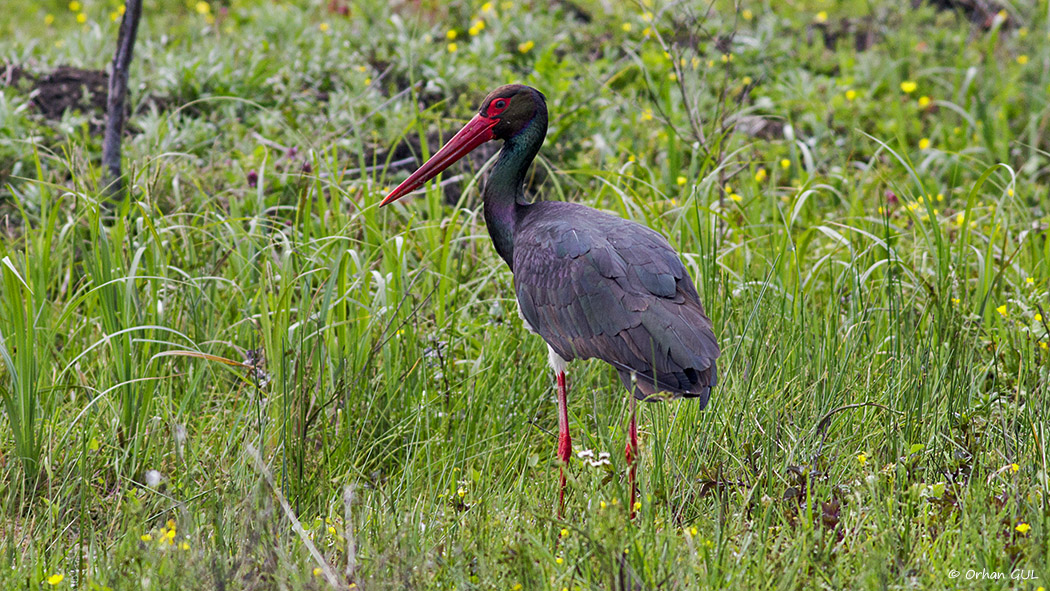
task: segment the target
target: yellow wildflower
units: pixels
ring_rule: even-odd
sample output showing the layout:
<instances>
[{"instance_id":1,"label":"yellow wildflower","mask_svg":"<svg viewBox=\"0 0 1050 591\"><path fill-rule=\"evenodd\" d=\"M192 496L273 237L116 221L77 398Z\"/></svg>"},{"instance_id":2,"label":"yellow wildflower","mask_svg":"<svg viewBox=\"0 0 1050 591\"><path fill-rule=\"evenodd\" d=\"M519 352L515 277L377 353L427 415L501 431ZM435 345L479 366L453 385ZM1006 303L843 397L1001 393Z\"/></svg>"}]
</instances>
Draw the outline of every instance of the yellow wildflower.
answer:
<instances>
[{"instance_id":1,"label":"yellow wildflower","mask_svg":"<svg viewBox=\"0 0 1050 591\"><path fill-rule=\"evenodd\" d=\"M54 22L55 18L54 15L49 13L50 14L46 14L44 18L44 22L46 26L51 26Z\"/></svg>"},{"instance_id":2,"label":"yellow wildflower","mask_svg":"<svg viewBox=\"0 0 1050 591\"><path fill-rule=\"evenodd\" d=\"M857 455L856 458L859 464L864 465L866 464L868 458L866 454L862 452Z\"/></svg>"},{"instance_id":3,"label":"yellow wildflower","mask_svg":"<svg viewBox=\"0 0 1050 591\"><path fill-rule=\"evenodd\" d=\"M642 18L643 21L648 22L652 22L654 18L654 16L652 12L648 12L643 13Z\"/></svg>"},{"instance_id":4,"label":"yellow wildflower","mask_svg":"<svg viewBox=\"0 0 1050 591\"><path fill-rule=\"evenodd\" d=\"M147 533L140 536L140 540L144 542L148 542L152 540L152 538L151 534Z\"/></svg>"},{"instance_id":5,"label":"yellow wildflower","mask_svg":"<svg viewBox=\"0 0 1050 591\"><path fill-rule=\"evenodd\" d=\"M1027 64L1029 60L1028 56L1024 54L1017 56L1016 60L1018 64L1023 65Z\"/></svg>"},{"instance_id":6,"label":"yellow wildflower","mask_svg":"<svg viewBox=\"0 0 1050 591\"><path fill-rule=\"evenodd\" d=\"M464 487L459 487L457 491L457 495L462 498L466 496L467 492Z\"/></svg>"},{"instance_id":7,"label":"yellow wildflower","mask_svg":"<svg viewBox=\"0 0 1050 591\"><path fill-rule=\"evenodd\" d=\"M925 96L921 96L918 100L918 104L921 108L925 108L929 105L931 101L930 97L923 95Z\"/></svg>"},{"instance_id":8,"label":"yellow wildflower","mask_svg":"<svg viewBox=\"0 0 1050 591\"><path fill-rule=\"evenodd\" d=\"M535 45L534 41L531 40L520 43L518 46L518 51L521 53L527 53L533 49Z\"/></svg>"},{"instance_id":9,"label":"yellow wildflower","mask_svg":"<svg viewBox=\"0 0 1050 591\"><path fill-rule=\"evenodd\" d=\"M649 121L653 119L653 110L646 108L642 113L640 117L642 121Z\"/></svg>"},{"instance_id":10,"label":"yellow wildflower","mask_svg":"<svg viewBox=\"0 0 1050 591\"><path fill-rule=\"evenodd\" d=\"M952 298L951 301L954 305L956 305L960 304L961 300L958 298Z\"/></svg>"},{"instance_id":11,"label":"yellow wildflower","mask_svg":"<svg viewBox=\"0 0 1050 591\"><path fill-rule=\"evenodd\" d=\"M996 311L1001 315L1005 317L1007 313L1007 306L1008 305L1004 304L996 308Z\"/></svg>"},{"instance_id":12,"label":"yellow wildflower","mask_svg":"<svg viewBox=\"0 0 1050 591\"><path fill-rule=\"evenodd\" d=\"M621 25L621 29L625 32L630 32L632 29L632 24L629 22L625 22Z\"/></svg>"},{"instance_id":13,"label":"yellow wildflower","mask_svg":"<svg viewBox=\"0 0 1050 591\"><path fill-rule=\"evenodd\" d=\"M687 180L688 179L684 176L678 176L676 180L676 181L679 186L684 185L686 184Z\"/></svg>"},{"instance_id":14,"label":"yellow wildflower","mask_svg":"<svg viewBox=\"0 0 1050 591\"><path fill-rule=\"evenodd\" d=\"M748 9L744 9L741 13L741 15L744 19L744 20L748 21L752 20L754 15L752 11Z\"/></svg>"},{"instance_id":15,"label":"yellow wildflower","mask_svg":"<svg viewBox=\"0 0 1050 591\"><path fill-rule=\"evenodd\" d=\"M1030 285L1034 284L1034 278L1029 276L1030 277L1026 277L1025 282L1026 284Z\"/></svg>"},{"instance_id":16,"label":"yellow wildflower","mask_svg":"<svg viewBox=\"0 0 1050 591\"><path fill-rule=\"evenodd\" d=\"M691 527L689 531L692 536L696 536L698 533L698 529L694 526L692 527Z\"/></svg>"},{"instance_id":17,"label":"yellow wildflower","mask_svg":"<svg viewBox=\"0 0 1050 591\"><path fill-rule=\"evenodd\" d=\"M85 13L81 12L76 15L76 21L81 24L85 23L87 19L87 17Z\"/></svg>"},{"instance_id":18,"label":"yellow wildflower","mask_svg":"<svg viewBox=\"0 0 1050 591\"><path fill-rule=\"evenodd\" d=\"M110 16L111 21L115 21L119 20L120 16L120 14L116 11L112 11L109 16Z\"/></svg>"},{"instance_id":19,"label":"yellow wildflower","mask_svg":"<svg viewBox=\"0 0 1050 591\"><path fill-rule=\"evenodd\" d=\"M60 584L64 579L64 575L60 573L54 573L47 578L47 583L52 586Z\"/></svg>"},{"instance_id":20,"label":"yellow wildflower","mask_svg":"<svg viewBox=\"0 0 1050 591\"><path fill-rule=\"evenodd\" d=\"M563 564L564 560L563 558L559 556L560 557L556 557L555 562L560 565Z\"/></svg>"},{"instance_id":21,"label":"yellow wildflower","mask_svg":"<svg viewBox=\"0 0 1050 591\"><path fill-rule=\"evenodd\" d=\"M920 150L927 150L930 146L931 142L929 138L921 138L918 145Z\"/></svg>"},{"instance_id":22,"label":"yellow wildflower","mask_svg":"<svg viewBox=\"0 0 1050 591\"><path fill-rule=\"evenodd\" d=\"M914 92L917 88L917 83L913 81L904 81L900 83L900 89L905 93L910 93Z\"/></svg>"},{"instance_id":23,"label":"yellow wildflower","mask_svg":"<svg viewBox=\"0 0 1050 591\"><path fill-rule=\"evenodd\" d=\"M791 162L789 159L785 158L780 161L780 165L782 169L786 171L787 170L791 167Z\"/></svg>"},{"instance_id":24,"label":"yellow wildflower","mask_svg":"<svg viewBox=\"0 0 1050 591\"><path fill-rule=\"evenodd\" d=\"M826 11L819 11L815 16L815 22L820 23L826 23L828 19L828 15Z\"/></svg>"},{"instance_id":25,"label":"yellow wildflower","mask_svg":"<svg viewBox=\"0 0 1050 591\"><path fill-rule=\"evenodd\" d=\"M122 17L124 15L126 10L126 5L122 4L118 6L117 11Z\"/></svg>"},{"instance_id":26,"label":"yellow wildflower","mask_svg":"<svg viewBox=\"0 0 1050 591\"><path fill-rule=\"evenodd\" d=\"M319 30L322 32L326 32L330 29L330 25L326 22L323 22L318 25Z\"/></svg>"},{"instance_id":27,"label":"yellow wildflower","mask_svg":"<svg viewBox=\"0 0 1050 591\"><path fill-rule=\"evenodd\" d=\"M448 43L447 47L447 51L450 53L454 53L458 50L458 46L457 43L453 42L452 43Z\"/></svg>"},{"instance_id":28,"label":"yellow wildflower","mask_svg":"<svg viewBox=\"0 0 1050 591\"><path fill-rule=\"evenodd\" d=\"M1012 463L1009 467L1010 472L1015 473L1016 473L1020 470L1020 466L1016 463Z\"/></svg>"},{"instance_id":29,"label":"yellow wildflower","mask_svg":"<svg viewBox=\"0 0 1050 591\"><path fill-rule=\"evenodd\" d=\"M1033 318L1035 322L1042 322L1043 318L1041 314L1039 313L1035 313Z\"/></svg>"},{"instance_id":30,"label":"yellow wildflower","mask_svg":"<svg viewBox=\"0 0 1050 591\"><path fill-rule=\"evenodd\" d=\"M636 511L640 510L642 506L642 504L640 501L636 501L633 506L633 509Z\"/></svg>"},{"instance_id":31,"label":"yellow wildflower","mask_svg":"<svg viewBox=\"0 0 1050 591\"><path fill-rule=\"evenodd\" d=\"M323 572L321 568L319 567L315 567L312 572L313 572L313 575L318 577L321 576L322 572Z\"/></svg>"},{"instance_id":32,"label":"yellow wildflower","mask_svg":"<svg viewBox=\"0 0 1050 591\"><path fill-rule=\"evenodd\" d=\"M569 535L569 531L567 528L563 528L560 532L560 537L565 538L563 537L567 537Z\"/></svg>"},{"instance_id":33,"label":"yellow wildflower","mask_svg":"<svg viewBox=\"0 0 1050 591\"><path fill-rule=\"evenodd\" d=\"M723 63L728 63L732 61L733 59L733 54L722 54L721 59Z\"/></svg>"},{"instance_id":34,"label":"yellow wildflower","mask_svg":"<svg viewBox=\"0 0 1050 591\"><path fill-rule=\"evenodd\" d=\"M857 94L856 90L852 89L850 89L845 92L845 97L848 101L852 101L856 99L857 95Z\"/></svg>"},{"instance_id":35,"label":"yellow wildflower","mask_svg":"<svg viewBox=\"0 0 1050 591\"><path fill-rule=\"evenodd\" d=\"M210 13L211 9L209 3L203 0L200 0L195 5L195 9L197 13L204 15Z\"/></svg>"},{"instance_id":36,"label":"yellow wildflower","mask_svg":"<svg viewBox=\"0 0 1050 591\"><path fill-rule=\"evenodd\" d=\"M483 13L488 13L492 12L493 8L493 6L492 2L485 2L481 7L480 11Z\"/></svg>"},{"instance_id":37,"label":"yellow wildflower","mask_svg":"<svg viewBox=\"0 0 1050 591\"><path fill-rule=\"evenodd\" d=\"M180 543L179 547L180 549L185 551L190 549L190 545L186 542L185 541L181 543Z\"/></svg>"},{"instance_id":38,"label":"yellow wildflower","mask_svg":"<svg viewBox=\"0 0 1050 591\"><path fill-rule=\"evenodd\" d=\"M1020 533L1025 534L1029 532L1031 528L1030 525L1024 522L1020 522L1014 529Z\"/></svg>"},{"instance_id":39,"label":"yellow wildflower","mask_svg":"<svg viewBox=\"0 0 1050 591\"><path fill-rule=\"evenodd\" d=\"M452 40L456 39L456 38L458 34L456 30L452 29L451 29L446 32L446 38L451 41Z\"/></svg>"},{"instance_id":40,"label":"yellow wildflower","mask_svg":"<svg viewBox=\"0 0 1050 591\"><path fill-rule=\"evenodd\" d=\"M81 3L77 0L72 0L68 5L69 10L73 12L79 12L81 8Z\"/></svg>"},{"instance_id":41,"label":"yellow wildflower","mask_svg":"<svg viewBox=\"0 0 1050 591\"><path fill-rule=\"evenodd\" d=\"M1050 349L1050 344L1047 343L1049 342L1044 341L1040 341L1039 344L1040 348L1044 350L1048 350L1049 347Z\"/></svg>"},{"instance_id":42,"label":"yellow wildflower","mask_svg":"<svg viewBox=\"0 0 1050 591\"><path fill-rule=\"evenodd\" d=\"M765 168L759 168L756 172L754 177L756 182L763 182L767 177L767 172Z\"/></svg>"},{"instance_id":43,"label":"yellow wildflower","mask_svg":"<svg viewBox=\"0 0 1050 591\"><path fill-rule=\"evenodd\" d=\"M677 81L677 75L673 72L672 72L668 74L668 79L673 82L676 81Z\"/></svg>"}]
</instances>

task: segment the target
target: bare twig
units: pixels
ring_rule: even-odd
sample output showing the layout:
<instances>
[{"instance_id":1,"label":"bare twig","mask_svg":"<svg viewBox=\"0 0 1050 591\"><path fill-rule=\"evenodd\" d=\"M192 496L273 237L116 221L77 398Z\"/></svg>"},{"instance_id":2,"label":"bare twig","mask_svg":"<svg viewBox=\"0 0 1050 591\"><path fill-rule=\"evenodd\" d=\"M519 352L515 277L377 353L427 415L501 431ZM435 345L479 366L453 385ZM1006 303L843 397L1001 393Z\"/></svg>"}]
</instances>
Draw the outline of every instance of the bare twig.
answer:
<instances>
[{"instance_id":1,"label":"bare twig","mask_svg":"<svg viewBox=\"0 0 1050 591\"><path fill-rule=\"evenodd\" d=\"M117 46L113 61L108 90L106 127L104 135L102 161L106 174L107 183L105 192L108 197L118 197L123 194L124 187L121 168L121 143L125 120L125 105L127 93L129 68L133 58L133 49L141 16L142 0L126 0L125 11L119 31Z\"/></svg>"}]
</instances>

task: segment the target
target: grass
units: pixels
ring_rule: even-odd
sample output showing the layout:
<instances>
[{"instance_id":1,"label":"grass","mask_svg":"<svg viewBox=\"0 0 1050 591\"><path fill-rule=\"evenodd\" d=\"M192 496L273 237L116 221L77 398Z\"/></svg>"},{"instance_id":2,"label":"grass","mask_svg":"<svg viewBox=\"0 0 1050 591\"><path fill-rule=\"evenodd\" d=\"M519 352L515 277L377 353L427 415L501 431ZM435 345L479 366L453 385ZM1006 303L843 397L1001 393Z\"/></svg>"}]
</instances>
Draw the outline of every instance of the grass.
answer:
<instances>
[{"instance_id":1,"label":"grass","mask_svg":"<svg viewBox=\"0 0 1050 591\"><path fill-rule=\"evenodd\" d=\"M132 73L132 115L124 152L132 197L111 207L100 203L100 141L89 110L71 110L55 121L39 116L25 85L0 87L0 585L4 588L620 588L631 582L650 588L1043 588L1048 578L1047 388L1050 381L1050 203L1048 199L1050 48L1046 0L1027 2L984 20L926 6L899 12L893 3L716 3L708 14L695 6L646 2L614 9L592 3L383 3L293 3L157 1L147 3ZM378 201L407 171L389 168L399 141L422 141L424 157L459 127L491 86L514 80L545 92L552 115L534 192L614 211L666 234L692 273L722 346L721 383L703 413L687 401L642 406L641 511L627 520L624 459L626 396L609 366L579 362L570 369L570 421L576 449L611 453L608 465L573 460L566 517L557 520L553 386L542 341L524 330L514 308L512 278L486 237L474 170L452 185L379 211ZM113 53L116 2L82 0L77 10L50 0L0 20L0 51L7 62L46 72L60 64L102 70Z\"/></svg>"}]
</instances>

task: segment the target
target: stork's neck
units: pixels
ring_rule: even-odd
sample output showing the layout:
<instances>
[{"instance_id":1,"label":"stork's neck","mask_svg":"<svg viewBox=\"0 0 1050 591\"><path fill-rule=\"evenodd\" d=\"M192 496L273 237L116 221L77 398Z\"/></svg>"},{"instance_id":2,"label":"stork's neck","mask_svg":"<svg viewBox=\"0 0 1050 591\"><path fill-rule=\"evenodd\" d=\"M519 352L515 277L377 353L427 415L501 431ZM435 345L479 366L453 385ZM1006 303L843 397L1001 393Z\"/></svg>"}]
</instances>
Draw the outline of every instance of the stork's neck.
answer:
<instances>
[{"instance_id":1,"label":"stork's neck","mask_svg":"<svg viewBox=\"0 0 1050 591\"><path fill-rule=\"evenodd\" d=\"M497 160L490 173L483 195L485 219L489 233L497 252L513 271L513 251L516 227L521 215L528 206L525 200L524 183L526 173L544 141L547 130L547 115L544 109L538 109L531 122L515 135L506 140Z\"/></svg>"}]
</instances>

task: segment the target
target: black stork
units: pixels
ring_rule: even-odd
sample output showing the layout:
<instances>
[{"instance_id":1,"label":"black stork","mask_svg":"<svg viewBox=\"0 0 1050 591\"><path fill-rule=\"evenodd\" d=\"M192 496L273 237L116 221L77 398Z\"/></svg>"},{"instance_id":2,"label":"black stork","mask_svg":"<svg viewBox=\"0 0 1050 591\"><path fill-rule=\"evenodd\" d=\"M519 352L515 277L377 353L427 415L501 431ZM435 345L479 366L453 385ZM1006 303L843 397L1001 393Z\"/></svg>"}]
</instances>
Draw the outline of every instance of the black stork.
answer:
<instances>
[{"instance_id":1,"label":"black stork","mask_svg":"<svg viewBox=\"0 0 1050 591\"><path fill-rule=\"evenodd\" d=\"M634 516L636 488L635 474L638 449L635 400L658 400L662 392L674 397L696 397L704 409L717 382L716 360L721 352L692 280L677 254L663 236L646 227L579 204L547 201L526 202L524 191L525 174L544 141L548 126L546 99L537 89L514 83L497 88L485 98L479 111L451 140L380 202L384 206L415 190L486 141L498 139L504 143L483 190L484 216L495 250L511 269L520 313L528 329L540 335L548 344L550 365L556 375L559 424L558 456L561 462L558 515L564 510L565 468L571 456L571 440L568 429L566 364L573 359L599 358L613 365L631 396L626 459L629 466L630 512Z\"/></svg>"}]
</instances>

